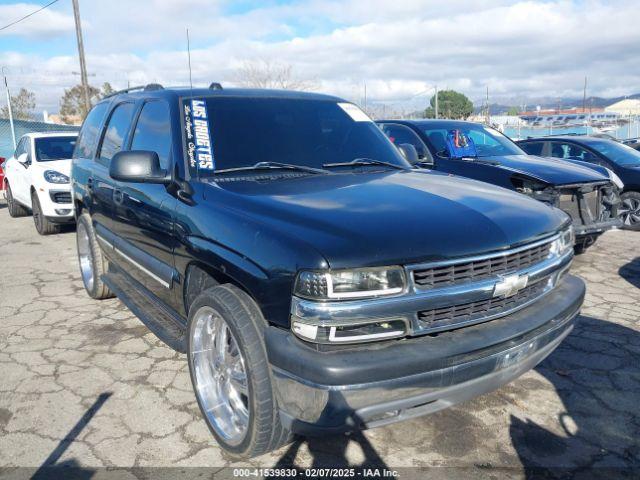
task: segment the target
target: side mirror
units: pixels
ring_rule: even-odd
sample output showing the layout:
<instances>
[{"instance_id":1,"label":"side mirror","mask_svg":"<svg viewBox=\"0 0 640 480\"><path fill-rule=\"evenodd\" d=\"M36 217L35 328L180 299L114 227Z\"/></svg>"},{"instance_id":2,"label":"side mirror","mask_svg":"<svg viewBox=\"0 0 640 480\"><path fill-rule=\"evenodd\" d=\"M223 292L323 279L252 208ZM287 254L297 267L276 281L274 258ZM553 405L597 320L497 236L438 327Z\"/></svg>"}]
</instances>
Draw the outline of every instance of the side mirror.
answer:
<instances>
[{"instance_id":1,"label":"side mirror","mask_svg":"<svg viewBox=\"0 0 640 480\"><path fill-rule=\"evenodd\" d=\"M416 148L412 144L404 143L397 146L399 150L408 162L412 165L419 163L419 157Z\"/></svg>"},{"instance_id":2,"label":"side mirror","mask_svg":"<svg viewBox=\"0 0 640 480\"><path fill-rule=\"evenodd\" d=\"M29 156L27 153L23 153L18 156L17 161L22 164L25 168L29 166L31 163Z\"/></svg>"},{"instance_id":3,"label":"side mirror","mask_svg":"<svg viewBox=\"0 0 640 480\"><path fill-rule=\"evenodd\" d=\"M111 160L109 174L114 180L133 183L144 183L167 184L172 180L165 170L161 169L159 159L157 152L137 150L131 151L122 151L115 154Z\"/></svg>"}]
</instances>

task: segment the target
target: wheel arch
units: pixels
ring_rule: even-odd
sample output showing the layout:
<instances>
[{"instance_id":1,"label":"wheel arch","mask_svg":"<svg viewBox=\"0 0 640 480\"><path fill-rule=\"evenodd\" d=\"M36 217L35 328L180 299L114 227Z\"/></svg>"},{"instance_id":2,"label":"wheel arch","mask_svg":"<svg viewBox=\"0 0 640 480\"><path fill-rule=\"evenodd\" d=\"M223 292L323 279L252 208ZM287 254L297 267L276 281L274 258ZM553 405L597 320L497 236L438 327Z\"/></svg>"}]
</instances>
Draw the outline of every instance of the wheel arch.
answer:
<instances>
[{"instance_id":1,"label":"wheel arch","mask_svg":"<svg viewBox=\"0 0 640 480\"><path fill-rule=\"evenodd\" d=\"M194 260L187 265L185 272L182 293L182 299L184 311L188 316L190 307L197 296L203 291L218 285L227 284L232 284L244 292L259 306L258 301L248 288L240 281L227 273L204 262L198 260Z\"/></svg>"}]
</instances>

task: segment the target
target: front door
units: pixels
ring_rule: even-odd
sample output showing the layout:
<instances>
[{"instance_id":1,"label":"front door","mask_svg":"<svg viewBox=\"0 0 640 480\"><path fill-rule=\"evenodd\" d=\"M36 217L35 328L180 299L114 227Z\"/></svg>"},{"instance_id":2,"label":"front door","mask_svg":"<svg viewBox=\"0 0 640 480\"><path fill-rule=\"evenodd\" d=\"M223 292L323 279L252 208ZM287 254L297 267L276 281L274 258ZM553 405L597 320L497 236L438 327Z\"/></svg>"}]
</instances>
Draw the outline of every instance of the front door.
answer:
<instances>
[{"instance_id":1,"label":"front door","mask_svg":"<svg viewBox=\"0 0 640 480\"><path fill-rule=\"evenodd\" d=\"M177 199L168 192L166 186L157 184L117 182L114 197L113 229L118 239L118 248L136 268L131 269L129 273L155 295L167 303L172 304L171 290L173 286L174 272L173 252L174 248L174 215ZM161 167L169 173L172 169L172 143L169 105L166 101L158 99L144 103L133 128L128 149L136 150L155 151L158 155Z\"/></svg>"}]
</instances>

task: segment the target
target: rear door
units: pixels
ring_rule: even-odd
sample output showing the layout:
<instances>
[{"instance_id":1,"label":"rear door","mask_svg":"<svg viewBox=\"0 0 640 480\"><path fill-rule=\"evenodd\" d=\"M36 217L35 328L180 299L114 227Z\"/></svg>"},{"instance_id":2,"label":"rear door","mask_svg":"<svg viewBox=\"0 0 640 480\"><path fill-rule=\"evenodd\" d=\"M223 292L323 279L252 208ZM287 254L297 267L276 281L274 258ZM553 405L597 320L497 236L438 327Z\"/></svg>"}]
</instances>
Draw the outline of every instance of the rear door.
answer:
<instances>
[{"instance_id":1,"label":"rear door","mask_svg":"<svg viewBox=\"0 0 640 480\"><path fill-rule=\"evenodd\" d=\"M113 225L115 182L109 175L109 168L112 157L124 147L134 114L136 105L132 102L122 102L115 105L111 110L103 130L92 169L92 176L89 180L89 187L92 191L93 203L92 215L97 235L110 246L114 246L115 238L113 231Z\"/></svg>"},{"instance_id":2,"label":"rear door","mask_svg":"<svg viewBox=\"0 0 640 480\"><path fill-rule=\"evenodd\" d=\"M114 199L113 231L117 237L117 251L134 267L127 272L165 302L171 303L171 289L174 277L173 251L174 247L174 215L177 199L169 193L165 185L140 183L117 182L115 186ZM162 99L154 99L144 102L132 129L127 149L157 152L160 162L161 168L169 172L173 171L171 119L169 103Z\"/></svg>"}]
</instances>

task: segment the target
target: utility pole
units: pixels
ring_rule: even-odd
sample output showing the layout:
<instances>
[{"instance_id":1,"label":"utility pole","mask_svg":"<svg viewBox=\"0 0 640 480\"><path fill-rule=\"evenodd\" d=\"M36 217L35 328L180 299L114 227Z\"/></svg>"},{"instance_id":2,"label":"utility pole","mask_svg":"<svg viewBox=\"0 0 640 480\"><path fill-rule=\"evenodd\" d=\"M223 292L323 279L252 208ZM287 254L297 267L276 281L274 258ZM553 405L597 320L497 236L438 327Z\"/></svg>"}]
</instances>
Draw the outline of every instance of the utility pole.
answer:
<instances>
[{"instance_id":1,"label":"utility pole","mask_svg":"<svg viewBox=\"0 0 640 480\"><path fill-rule=\"evenodd\" d=\"M14 125L13 120L11 100L7 79L6 74L4 76L4 81L6 89L7 104L10 124L11 131L14 150L17 146L16 141ZM3 71L4 69L6 67L3 67Z\"/></svg>"},{"instance_id":2,"label":"utility pole","mask_svg":"<svg viewBox=\"0 0 640 480\"><path fill-rule=\"evenodd\" d=\"M439 86L435 85L435 119L437 119L439 118L438 101L438 87Z\"/></svg>"},{"instance_id":3,"label":"utility pole","mask_svg":"<svg viewBox=\"0 0 640 480\"><path fill-rule=\"evenodd\" d=\"M587 77L585 76L584 86L583 95L583 113L586 113L586 99L587 81Z\"/></svg>"},{"instance_id":4,"label":"utility pole","mask_svg":"<svg viewBox=\"0 0 640 480\"><path fill-rule=\"evenodd\" d=\"M74 15L76 32L78 48L80 67L81 82L83 91L85 111L85 115L88 113L91 107L90 100L89 87L87 78L87 74L83 42L80 17L78 2L78 0L72 0Z\"/></svg>"}]
</instances>

